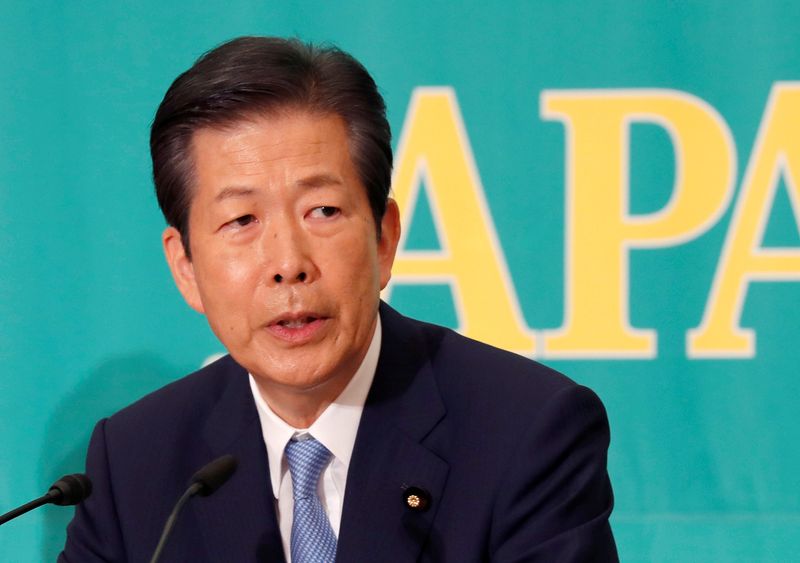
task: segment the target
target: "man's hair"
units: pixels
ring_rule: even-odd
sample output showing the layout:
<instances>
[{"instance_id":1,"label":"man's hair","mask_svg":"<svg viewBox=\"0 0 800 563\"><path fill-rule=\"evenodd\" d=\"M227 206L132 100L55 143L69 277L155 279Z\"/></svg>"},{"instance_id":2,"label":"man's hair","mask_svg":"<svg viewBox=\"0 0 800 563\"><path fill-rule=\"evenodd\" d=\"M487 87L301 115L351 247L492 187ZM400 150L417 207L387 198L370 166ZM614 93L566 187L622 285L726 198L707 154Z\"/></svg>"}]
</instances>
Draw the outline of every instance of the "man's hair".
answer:
<instances>
[{"instance_id":1,"label":"man's hair","mask_svg":"<svg viewBox=\"0 0 800 563\"><path fill-rule=\"evenodd\" d=\"M390 187L392 166L391 133L385 114L385 104L374 81L365 68L350 55L334 47L319 47L296 40L270 37L241 37L225 43L201 56L190 69L179 76L171 85L157 111L151 129L150 141L154 181L158 202L167 222L180 232L186 253L190 256L188 219L193 187L192 137L197 130L208 127L226 127L257 115L295 109L326 115L338 115L344 120L348 134L350 154L366 193L379 235Z\"/></svg>"}]
</instances>

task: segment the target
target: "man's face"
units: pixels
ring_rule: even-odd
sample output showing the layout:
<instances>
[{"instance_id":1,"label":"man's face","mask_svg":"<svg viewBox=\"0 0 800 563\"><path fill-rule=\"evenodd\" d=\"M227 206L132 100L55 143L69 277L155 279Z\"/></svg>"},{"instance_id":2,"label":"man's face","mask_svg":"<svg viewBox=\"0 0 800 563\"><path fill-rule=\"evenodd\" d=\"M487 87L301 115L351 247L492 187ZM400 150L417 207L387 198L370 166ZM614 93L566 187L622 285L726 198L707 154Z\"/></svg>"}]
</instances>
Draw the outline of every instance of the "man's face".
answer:
<instances>
[{"instance_id":1,"label":"man's face","mask_svg":"<svg viewBox=\"0 0 800 563\"><path fill-rule=\"evenodd\" d=\"M235 359L256 377L262 392L310 392L328 388L338 393L353 375L367 351L375 326L380 290L387 285L399 235L397 205L391 200L382 222L382 235L379 240L367 196L350 156L346 127L341 117L296 111L268 116L259 116L223 129L200 129L193 138L195 177L189 221L191 260L183 252L177 230L166 228L163 238L166 254L179 289L191 307L206 314L210 326Z\"/></svg>"}]
</instances>

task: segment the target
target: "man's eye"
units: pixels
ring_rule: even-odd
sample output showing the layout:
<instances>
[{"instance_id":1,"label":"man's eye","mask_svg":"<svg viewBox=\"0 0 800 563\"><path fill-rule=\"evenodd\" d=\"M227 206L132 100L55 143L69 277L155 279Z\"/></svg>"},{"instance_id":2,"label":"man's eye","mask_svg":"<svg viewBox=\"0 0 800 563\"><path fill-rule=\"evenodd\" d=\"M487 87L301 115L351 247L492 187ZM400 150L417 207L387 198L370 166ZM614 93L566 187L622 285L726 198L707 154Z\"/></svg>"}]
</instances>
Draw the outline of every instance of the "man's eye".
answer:
<instances>
[{"instance_id":1,"label":"man's eye","mask_svg":"<svg viewBox=\"0 0 800 563\"><path fill-rule=\"evenodd\" d=\"M340 209L336 207L330 206L322 206L311 209L310 216L314 218L330 218L335 216L340 213Z\"/></svg>"},{"instance_id":2,"label":"man's eye","mask_svg":"<svg viewBox=\"0 0 800 563\"><path fill-rule=\"evenodd\" d=\"M255 216L251 214L247 214L249 215L244 215L233 220L229 222L229 225L237 227L243 227L248 225L256 220Z\"/></svg>"}]
</instances>

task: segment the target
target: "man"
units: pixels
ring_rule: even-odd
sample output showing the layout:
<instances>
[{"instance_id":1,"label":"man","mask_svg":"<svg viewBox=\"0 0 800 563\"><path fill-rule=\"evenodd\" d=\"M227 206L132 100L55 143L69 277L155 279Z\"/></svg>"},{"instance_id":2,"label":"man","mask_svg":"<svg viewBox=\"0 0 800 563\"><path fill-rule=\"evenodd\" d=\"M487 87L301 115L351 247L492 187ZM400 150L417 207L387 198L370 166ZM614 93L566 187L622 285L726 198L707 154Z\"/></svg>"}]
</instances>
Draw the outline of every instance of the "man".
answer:
<instances>
[{"instance_id":1,"label":"man","mask_svg":"<svg viewBox=\"0 0 800 563\"><path fill-rule=\"evenodd\" d=\"M383 100L367 71L346 53L273 38L239 38L208 53L171 85L155 117L151 137L155 184L160 205L169 224L162 237L167 260L179 290L189 305L203 314L231 355L158 391L98 424L90 445L86 466L96 492L78 508L60 561L148 561L173 504L198 468L222 454L234 454L240 467L213 497L194 499L183 511L163 554L164 561L333 561L480 561L616 561L616 552L608 521L613 499L606 469L608 426L603 406L591 391L532 361L471 341L443 328L406 319L378 300L388 281L400 233L397 204L388 198L392 156Z\"/></svg>"}]
</instances>

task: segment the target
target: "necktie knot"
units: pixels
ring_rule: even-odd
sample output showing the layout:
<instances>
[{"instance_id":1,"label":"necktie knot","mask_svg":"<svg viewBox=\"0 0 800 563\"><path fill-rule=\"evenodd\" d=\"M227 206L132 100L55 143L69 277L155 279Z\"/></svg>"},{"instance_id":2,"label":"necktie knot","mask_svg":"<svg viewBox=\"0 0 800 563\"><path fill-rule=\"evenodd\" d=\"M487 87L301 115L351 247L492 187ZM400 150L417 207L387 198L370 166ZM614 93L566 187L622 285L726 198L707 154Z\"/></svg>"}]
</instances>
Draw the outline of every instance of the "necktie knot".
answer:
<instances>
[{"instance_id":1,"label":"necktie knot","mask_svg":"<svg viewBox=\"0 0 800 563\"><path fill-rule=\"evenodd\" d=\"M311 438L304 440L293 440L288 443L285 449L285 454L287 459L292 480L293 494L295 499L307 498L316 495L317 488L321 472L330 459L332 454L323 444Z\"/></svg>"}]
</instances>

